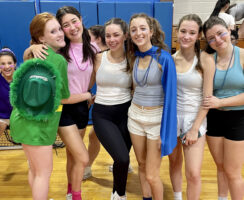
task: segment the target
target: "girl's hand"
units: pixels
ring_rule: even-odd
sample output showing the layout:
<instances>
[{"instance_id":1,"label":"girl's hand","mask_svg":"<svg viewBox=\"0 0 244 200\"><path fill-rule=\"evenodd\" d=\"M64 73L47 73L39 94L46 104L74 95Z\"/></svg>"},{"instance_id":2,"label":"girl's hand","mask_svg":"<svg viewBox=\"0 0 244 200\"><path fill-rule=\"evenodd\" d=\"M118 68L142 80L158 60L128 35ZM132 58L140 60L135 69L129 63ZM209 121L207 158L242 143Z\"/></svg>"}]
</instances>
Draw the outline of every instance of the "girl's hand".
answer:
<instances>
[{"instance_id":1,"label":"girl's hand","mask_svg":"<svg viewBox=\"0 0 244 200\"><path fill-rule=\"evenodd\" d=\"M96 96L97 95L92 95L92 104L94 104Z\"/></svg>"},{"instance_id":2,"label":"girl's hand","mask_svg":"<svg viewBox=\"0 0 244 200\"><path fill-rule=\"evenodd\" d=\"M184 143L186 146L191 145L197 142L198 138L198 130L193 130L191 129L183 136L182 140L183 140L186 142Z\"/></svg>"},{"instance_id":3,"label":"girl's hand","mask_svg":"<svg viewBox=\"0 0 244 200\"><path fill-rule=\"evenodd\" d=\"M203 101L203 107L207 109L216 108L222 107L221 106L221 99L218 98L214 96L207 96L209 97L205 97Z\"/></svg>"},{"instance_id":4,"label":"girl's hand","mask_svg":"<svg viewBox=\"0 0 244 200\"><path fill-rule=\"evenodd\" d=\"M91 106L92 102L92 94L89 92L86 93L87 96L88 108Z\"/></svg>"},{"instance_id":5,"label":"girl's hand","mask_svg":"<svg viewBox=\"0 0 244 200\"><path fill-rule=\"evenodd\" d=\"M88 107L89 109L91 105L94 104L95 99L96 95L92 95L91 99L89 100L88 101Z\"/></svg>"},{"instance_id":6,"label":"girl's hand","mask_svg":"<svg viewBox=\"0 0 244 200\"><path fill-rule=\"evenodd\" d=\"M34 45L31 45L30 50L32 53L35 59L36 58L40 58L41 60L45 60L46 58L45 54L46 55L48 55L47 51L45 51L49 48L45 45L43 44L38 44Z\"/></svg>"}]
</instances>

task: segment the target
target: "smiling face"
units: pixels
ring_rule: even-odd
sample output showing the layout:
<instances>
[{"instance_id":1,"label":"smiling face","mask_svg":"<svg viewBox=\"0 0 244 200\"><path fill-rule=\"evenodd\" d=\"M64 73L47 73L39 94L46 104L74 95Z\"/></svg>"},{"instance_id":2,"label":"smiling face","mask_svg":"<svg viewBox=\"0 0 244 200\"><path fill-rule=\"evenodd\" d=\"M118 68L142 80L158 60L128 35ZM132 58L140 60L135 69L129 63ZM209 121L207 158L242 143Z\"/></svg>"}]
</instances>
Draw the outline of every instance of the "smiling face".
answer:
<instances>
[{"instance_id":1,"label":"smiling face","mask_svg":"<svg viewBox=\"0 0 244 200\"><path fill-rule=\"evenodd\" d=\"M177 35L178 39L179 44L180 42L180 47L183 49L194 48L195 44L197 40L200 36L199 31L199 26L195 21L189 20L184 20L180 25Z\"/></svg>"},{"instance_id":2,"label":"smiling face","mask_svg":"<svg viewBox=\"0 0 244 200\"><path fill-rule=\"evenodd\" d=\"M133 18L130 24L130 35L132 40L134 44L138 46L139 49L148 49L152 46L151 42L151 38L153 34L153 33L150 29L148 24L145 18L141 17Z\"/></svg>"},{"instance_id":3,"label":"smiling face","mask_svg":"<svg viewBox=\"0 0 244 200\"><path fill-rule=\"evenodd\" d=\"M65 45L64 36L64 34L58 21L54 18L48 21L47 22L45 26L43 36L42 35L39 39L42 43L46 44L56 51L62 47L66 46Z\"/></svg>"},{"instance_id":4,"label":"smiling face","mask_svg":"<svg viewBox=\"0 0 244 200\"><path fill-rule=\"evenodd\" d=\"M61 24L66 37L72 42L75 43L81 43L82 41L83 27L82 23L82 19L77 16L74 14L67 13L62 17Z\"/></svg>"},{"instance_id":5,"label":"smiling face","mask_svg":"<svg viewBox=\"0 0 244 200\"><path fill-rule=\"evenodd\" d=\"M106 44L111 51L115 51L120 50L124 48L124 43L126 39L126 36L123 32L120 25L116 24L110 24L106 26L105 31L105 38Z\"/></svg>"},{"instance_id":6,"label":"smiling face","mask_svg":"<svg viewBox=\"0 0 244 200\"><path fill-rule=\"evenodd\" d=\"M0 58L0 69L2 74L5 79L12 79L13 74L16 66L16 62L15 64L14 61L12 57L8 55L1 55Z\"/></svg>"},{"instance_id":7,"label":"smiling face","mask_svg":"<svg viewBox=\"0 0 244 200\"><path fill-rule=\"evenodd\" d=\"M206 38L208 42L212 49L216 50L216 51L225 49L226 48L230 45L231 45L230 31L224 26L220 24L216 24L211 28L206 31Z\"/></svg>"}]
</instances>

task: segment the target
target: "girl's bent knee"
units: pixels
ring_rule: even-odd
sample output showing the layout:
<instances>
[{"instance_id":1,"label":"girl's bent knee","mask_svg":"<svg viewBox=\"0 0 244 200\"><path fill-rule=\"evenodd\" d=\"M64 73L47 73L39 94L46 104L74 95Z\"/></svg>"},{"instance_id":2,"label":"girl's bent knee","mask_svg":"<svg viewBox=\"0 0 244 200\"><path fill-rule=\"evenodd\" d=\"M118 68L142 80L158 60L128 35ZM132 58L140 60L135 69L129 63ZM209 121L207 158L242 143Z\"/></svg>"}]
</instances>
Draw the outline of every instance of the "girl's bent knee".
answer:
<instances>
[{"instance_id":1,"label":"girl's bent knee","mask_svg":"<svg viewBox=\"0 0 244 200\"><path fill-rule=\"evenodd\" d=\"M80 164L85 167L88 165L89 161L89 157L85 157L85 158L80 159Z\"/></svg>"},{"instance_id":2,"label":"girl's bent knee","mask_svg":"<svg viewBox=\"0 0 244 200\"><path fill-rule=\"evenodd\" d=\"M146 170L146 163L138 163L138 170L141 171L145 172Z\"/></svg>"},{"instance_id":3,"label":"girl's bent knee","mask_svg":"<svg viewBox=\"0 0 244 200\"><path fill-rule=\"evenodd\" d=\"M160 177L158 176L150 175L146 174L146 179L150 185L153 185L157 183L160 179Z\"/></svg>"},{"instance_id":4,"label":"girl's bent knee","mask_svg":"<svg viewBox=\"0 0 244 200\"><path fill-rule=\"evenodd\" d=\"M88 155L86 156L81 156L77 157L79 156L74 157L74 159L73 159L75 164L78 164L84 167L86 167L87 166L89 162L89 158Z\"/></svg>"},{"instance_id":5,"label":"girl's bent knee","mask_svg":"<svg viewBox=\"0 0 244 200\"><path fill-rule=\"evenodd\" d=\"M231 180L238 179L242 178L241 171L238 170L231 167L228 167L224 166L224 172L228 180Z\"/></svg>"},{"instance_id":6,"label":"girl's bent knee","mask_svg":"<svg viewBox=\"0 0 244 200\"><path fill-rule=\"evenodd\" d=\"M186 178L188 182L195 183L196 184L200 182L201 181L201 177L200 173L196 172L190 172L186 174Z\"/></svg>"},{"instance_id":7,"label":"girl's bent knee","mask_svg":"<svg viewBox=\"0 0 244 200\"><path fill-rule=\"evenodd\" d=\"M224 172L225 170L224 171L224 167L223 163L216 163L217 170L220 172Z\"/></svg>"},{"instance_id":8,"label":"girl's bent knee","mask_svg":"<svg viewBox=\"0 0 244 200\"><path fill-rule=\"evenodd\" d=\"M121 166L125 166L125 167L129 165L130 161L130 160L129 156L122 156L118 157L115 161L115 163L117 163Z\"/></svg>"}]
</instances>

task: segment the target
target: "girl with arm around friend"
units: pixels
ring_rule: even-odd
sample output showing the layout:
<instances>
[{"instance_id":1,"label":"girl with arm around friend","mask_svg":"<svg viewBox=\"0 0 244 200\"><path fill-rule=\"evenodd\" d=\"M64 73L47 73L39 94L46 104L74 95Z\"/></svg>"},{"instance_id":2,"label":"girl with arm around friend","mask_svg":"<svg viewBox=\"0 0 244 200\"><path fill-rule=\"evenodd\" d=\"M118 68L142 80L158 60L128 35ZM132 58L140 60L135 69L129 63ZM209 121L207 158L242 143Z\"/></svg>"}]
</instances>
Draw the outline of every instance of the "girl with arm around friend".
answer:
<instances>
[{"instance_id":1,"label":"girl with arm around friend","mask_svg":"<svg viewBox=\"0 0 244 200\"><path fill-rule=\"evenodd\" d=\"M176 73L174 61L169 53L164 50L167 47L164 43L164 34L157 20L143 13L133 15L130 20L129 29L128 57L130 65L133 66L133 73L132 71L134 92L132 103L129 109L128 116L128 126L133 146L139 167L138 168L143 197L144 200L149 200L153 198L156 200L163 200L163 185L160 178L160 174L161 156L171 154L177 142L176 117Z\"/></svg>"},{"instance_id":2,"label":"girl with arm around friend","mask_svg":"<svg viewBox=\"0 0 244 200\"><path fill-rule=\"evenodd\" d=\"M231 200L242 200L244 196L244 184L241 172L244 161L244 136L243 132L244 128L244 76L243 72L244 66L244 49L232 45L231 43L230 30L224 21L217 17L212 17L204 23L203 31L209 47L206 52L214 51L215 53L208 55L215 63L215 72L213 86L213 96L205 97L203 102L203 106L208 109L210 109L207 118L207 140L210 151L217 167L218 192L219 200L227 200L228 194L228 189L230 190Z\"/></svg>"},{"instance_id":3,"label":"girl with arm around friend","mask_svg":"<svg viewBox=\"0 0 244 200\"><path fill-rule=\"evenodd\" d=\"M56 53L60 48L65 46L64 35L60 25L55 17L49 13L41 13L34 17L30 25L31 43L36 44L46 43L48 50L48 55L45 61L38 59L32 59L24 62L15 73L13 81L11 85L11 102L13 109L10 119L11 135L14 141L18 143L22 143L23 148L29 163L29 171L28 178L32 193L33 200L48 200L49 179L51 175L53 165L52 160L53 153L52 150L52 145L55 141L59 122L62 110L61 99L65 99L69 97L68 81L67 74L67 62L62 56Z\"/></svg>"},{"instance_id":4,"label":"girl with arm around friend","mask_svg":"<svg viewBox=\"0 0 244 200\"><path fill-rule=\"evenodd\" d=\"M88 164L89 158L88 152L82 139L85 132L85 129L88 123L88 117L89 113L88 108L88 102L91 101L91 94L88 90L90 85L91 76L93 69L93 65L95 61L95 57L96 49L90 41L90 37L88 31L84 26L82 22L82 18L79 12L74 7L68 6L64 6L57 11L56 16L65 34L66 46L61 49L61 54L69 61L68 66L69 89L70 89L71 96L65 103L58 130L60 136L66 145L67 163L67 180L68 178L67 199L70 200L72 195L72 200L81 200L81 181L82 181L85 168Z\"/></svg>"},{"instance_id":5,"label":"girl with arm around friend","mask_svg":"<svg viewBox=\"0 0 244 200\"><path fill-rule=\"evenodd\" d=\"M92 98L91 94L88 90L90 85L91 76L93 71L93 65L95 61L96 47L90 41L90 37L88 31L84 26L82 22L82 17L75 7L68 6L64 6L57 11L56 16L64 32L65 36L66 46L60 49L60 53L68 60L68 85L71 96L63 102L64 106L59 125L58 133L66 146L67 164L67 176L68 182L66 199L81 200L81 182L83 178L84 170L89 160L88 153L82 138L85 132L85 129L88 123L88 103ZM24 53L32 52L35 56L45 58L44 51L36 50L33 45ZM46 47L42 46L40 47L44 48Z\"/></svg>"},{"instance_id":6,"label":"girl with arm around friend","mask_svg":"<svg viewBox=\"0 0 244 200\"><path fill-rule=\"evenodd\" d=\"M177 137L178 135L177 145L172 154L169 155L170 167L170 176L173 188L175 200L182 200L182 165L183 161L182 148L184 153L185 165L185 172L187 183L187 190L186 194L188 200L197 200L200 198L201 186L201 170L205 141L205 136L207 125L206 115L209 110L202 108L202 101L204 96L210 96L212 93L212 79L211 74L213 74L212 69L202 61L206 58L206 53L200 53L200 39L202 31L202 22L198 15L192 14L181 17L178 27L177 35L180 48L173 56L175 62L177 74Z\"/></svg>"}]
</instances>

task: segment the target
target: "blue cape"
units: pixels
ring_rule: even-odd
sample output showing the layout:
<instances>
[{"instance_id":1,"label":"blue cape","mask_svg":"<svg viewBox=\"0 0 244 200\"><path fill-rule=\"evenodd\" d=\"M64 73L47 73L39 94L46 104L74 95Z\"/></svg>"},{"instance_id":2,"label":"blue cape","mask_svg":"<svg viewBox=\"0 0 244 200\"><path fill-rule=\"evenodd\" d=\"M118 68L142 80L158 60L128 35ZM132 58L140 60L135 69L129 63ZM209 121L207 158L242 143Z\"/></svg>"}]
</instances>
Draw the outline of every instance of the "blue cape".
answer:
<instances>
[{"instance_id":1,"label":"blue cape","mask_svg":"<svg viewBox=\"0 0 244 200\"><path fill-rule=\"evenodd\" d=\"M136 51L135 56L143 57L147 55L151 55L162 67L163 74L161 80L163 88L164 94L164 102L162 118L160 135L161 139L161 156L165 156L171 154L173 150L177 144L177 109L176 105L177 99L177 78L175 64L172 57L169 53L162 49L160 55L156 52L158 47L153 46L149 51L143 52Z\"/></svg>"}]
</instances>

